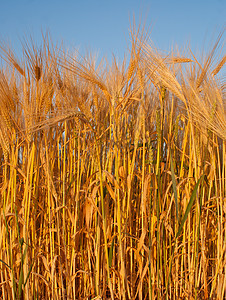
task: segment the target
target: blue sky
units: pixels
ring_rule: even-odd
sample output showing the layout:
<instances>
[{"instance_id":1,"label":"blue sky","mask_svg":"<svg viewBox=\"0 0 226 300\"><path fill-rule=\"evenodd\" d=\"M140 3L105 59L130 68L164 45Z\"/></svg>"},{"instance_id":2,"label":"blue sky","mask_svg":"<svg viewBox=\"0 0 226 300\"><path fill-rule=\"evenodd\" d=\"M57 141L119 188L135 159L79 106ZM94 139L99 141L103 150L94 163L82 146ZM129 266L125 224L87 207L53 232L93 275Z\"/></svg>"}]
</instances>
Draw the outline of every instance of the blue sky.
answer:
<instances>
[{"instance_id":1,"label":"blue sky","mask_svg":"<svg viewBox=\"0 0 226 300\"><path fill-rule=\"evenodd\" d=\"M192 50L196 53L203 50L207 52L211 44L226 24L226 0L192 0L188 1L178 0L110 0L44 0L0 0L1 4L0 15L0 40L10 41L18 54L20 50L20 40L25 36L31 35L35 42L39 43L41 39L41 30L45 31L49 31L54 42L59 42L63 41L65 47L70 49L77 48L83 54L87 48L101 57L106 56L110 59L112 52L121 60L129 47L129 33L130 25L134 15L137 25L141 20L141 24L146 23L146 27L150 26L150 37L156 47L162 50L168 51L173 45L177 44L180 49L184 49L190 44Z\"/></svg>"}]
</instances>

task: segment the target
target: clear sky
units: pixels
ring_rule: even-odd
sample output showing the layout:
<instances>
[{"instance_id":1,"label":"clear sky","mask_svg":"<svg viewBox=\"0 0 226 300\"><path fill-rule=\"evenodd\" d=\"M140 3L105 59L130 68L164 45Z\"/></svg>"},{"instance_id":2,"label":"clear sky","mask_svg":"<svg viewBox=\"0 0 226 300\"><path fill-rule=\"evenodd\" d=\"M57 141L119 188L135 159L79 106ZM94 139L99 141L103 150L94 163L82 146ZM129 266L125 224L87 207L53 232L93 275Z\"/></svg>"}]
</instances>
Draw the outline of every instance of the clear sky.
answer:
<instances>
[{"instance_id":1,"label":"clear sky","mask_svg":"<svg viewBox=\"0 0 226 300\"><path fill-rule=\"evenodd\" d=\"M226 0L120 0L4 0L0 0L0 41L3 39L11 42L17 53L19 53L20 39L31 34L35 42L39 43L41 36L41 30L50 32L53 40L59 42L63 41L65 47L70 49L73 48L80 49L82 55L87 48L101 57L106 56L110 58L113 52L118 58L122 59L129 46L129 32L130 26L134 14L137 25L141 20L141 24L146 23L146 27L150 26L150 37L157 48L168 51L172 46L176 44L182 49L189 44L194 52L205 50L208 51L210 43L214 41L220 31L225 27L226 22Z\"/></svg>"}]
</instances>

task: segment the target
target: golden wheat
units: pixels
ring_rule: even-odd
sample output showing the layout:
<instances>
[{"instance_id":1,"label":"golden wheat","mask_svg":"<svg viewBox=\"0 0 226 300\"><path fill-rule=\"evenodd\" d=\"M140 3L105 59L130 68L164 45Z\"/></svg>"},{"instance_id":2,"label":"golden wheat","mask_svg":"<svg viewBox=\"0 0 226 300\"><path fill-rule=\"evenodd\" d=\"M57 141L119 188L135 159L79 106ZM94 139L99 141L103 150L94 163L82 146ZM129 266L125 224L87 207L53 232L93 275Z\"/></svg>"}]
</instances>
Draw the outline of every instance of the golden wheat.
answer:
<instances>
[{"instance_id":1,"label":"golden wheat","mask_svg":"<svg viewBox=\"0 0 226 300\"><path fill-rule=\"evenodd\" d=\"M226 142L225 101L224 80L220 72L225 62L225 56L213 65L219 39L203 63L192 53L163 56L150 45L143 31L132 29L131 48L128 64L124 61L121 66L114 57L111 65L106 61L97 65L91 54L80 60L51 45L48 38L44 38L43 45L38 49L31 43L25 42L23 53L23 63L16 59L12 51L4 46L0 46L0 54L7 63L0 71L0 196L1 200L0 229L0 299L211 299L224 299L226 295L225 276L225 254Z\"/></svg>"}]
</instances>

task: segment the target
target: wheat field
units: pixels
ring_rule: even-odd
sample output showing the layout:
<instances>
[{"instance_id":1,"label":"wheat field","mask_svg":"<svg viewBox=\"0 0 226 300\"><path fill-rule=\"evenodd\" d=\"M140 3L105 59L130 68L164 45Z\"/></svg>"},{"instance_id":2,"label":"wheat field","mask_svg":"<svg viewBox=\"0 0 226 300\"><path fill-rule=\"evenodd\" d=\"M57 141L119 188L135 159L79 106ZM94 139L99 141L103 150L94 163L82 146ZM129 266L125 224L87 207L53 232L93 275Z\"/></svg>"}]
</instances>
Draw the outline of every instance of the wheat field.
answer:
<instances>
[{"instance_id":1,"label":"wheat field","mask_svg":"<svg viewBox=\"0 0 226 300\"><path fill-rule=\"evenodd\" d=\"M221 75L226 59L220 50L222 45L222 33L208 54L198 59L192 52L163 54L153 47L143 31L135 30L131 33L130 55L120 63L113 57L112 62L103 59L98 64L91 52L82 58L78 53L72 54L53 44L48 36L44 34L42 44L38 47L31 41L24 42L21 58L17 58L13 50L4 43L0 43L0 55L3 61L0 72L0 274L0 299L178 299L225 299L226 295L226 125L225 78Z\"/></svg>"}]
</instances>

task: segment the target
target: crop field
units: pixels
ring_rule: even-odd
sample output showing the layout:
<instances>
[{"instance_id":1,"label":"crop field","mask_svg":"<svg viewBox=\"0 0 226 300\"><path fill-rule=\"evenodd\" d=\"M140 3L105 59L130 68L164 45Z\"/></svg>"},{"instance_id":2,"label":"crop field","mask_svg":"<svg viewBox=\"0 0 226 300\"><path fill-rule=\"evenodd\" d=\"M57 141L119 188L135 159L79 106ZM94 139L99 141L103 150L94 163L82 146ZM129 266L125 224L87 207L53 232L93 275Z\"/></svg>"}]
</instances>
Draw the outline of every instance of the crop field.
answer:
<instances>
[{"instance_id":1,"label":"crop field","mask_svg":"<svg viewBox=\"0 0 226 300\"><path fill-rule=\"evenodd\" d=\"M199 58L191 52L163 54L153 47L143 31L131 32L130 53L124 61L119 62L113 57L110 62L103 59L98 64L91 52L82 58L77 52L72 54L53 44L48 36L43 36L42 44L37 47L32 40L23 42L23 49L19 59L10 47L0 42L0 55L2 62L0 70L0 299L89 299L177 299L226 299L226 119L225 78L222 73L226 59L222 50L222 33L207 54Z\"/></svg>"}]
</instances>

